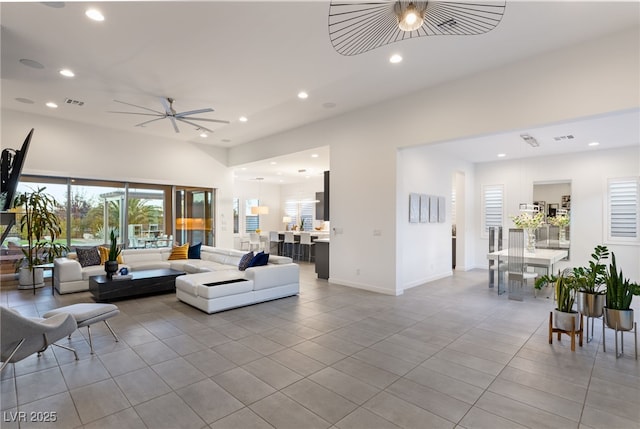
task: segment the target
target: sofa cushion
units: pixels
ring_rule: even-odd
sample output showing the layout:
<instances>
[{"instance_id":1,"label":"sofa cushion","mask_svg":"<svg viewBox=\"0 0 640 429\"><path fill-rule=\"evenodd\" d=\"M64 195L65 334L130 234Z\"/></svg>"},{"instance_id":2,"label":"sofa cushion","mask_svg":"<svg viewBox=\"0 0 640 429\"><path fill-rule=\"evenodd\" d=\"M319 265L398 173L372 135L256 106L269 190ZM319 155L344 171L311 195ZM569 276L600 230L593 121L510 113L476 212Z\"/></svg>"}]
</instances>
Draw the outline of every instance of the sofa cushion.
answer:
<instances>
[{"instance_id":1,"label":"sofa cushion","mask_svg":"<svg viewBox=\"0 0 640 429\"><path fill-rule=\"evenodd\" d=\"M103 246L98 246L98 250L100 255L101 263L102 264L104 264L108 259L110 251L110 248ZM121 253L119 253L117 257L117 261L119 265L120 264L124 263L123 258Z\"/></svg>"},{"instance_id":2,"label":"sofa cushion","mask_svg":"<svg viewBox=\"0 0 640 429\"><path fill-rule=\"evenodd\" d=\"M174 246L169 256L168 260L177 260L188 259L188 255L189 243L185 243L184 245L180 246Z\"/></svg>"},{"instance_id":3,"label":"sofa cushion","mask_svg":"<svg viewBox=\"0 0 640 429\"><path fill-rule=\"evenodd\" d=\"M188 259L201 259L201 249L202 243L197 243L199 244L192 245L188 247Z\"/></svg>"},{"instance_id":4,"label":"sofa cushion","mask_svg":"<svg viewBox=\"0 0 640 429\"><path fill-rule=\"evenodd\" d=\"M101 259L97 247L76 247L76 253L78 261L82 267L101 265Z\"/></svg>"},{"instance_id":5,"label":"sofa cushion","mask_svg":"<svg viewBox=\"0 0 640 429\"><path fill-rule=\"evenodd\" d=\"M245 271L250 265L254 257L254 253L252 250L251 252L247 253L241 257L240 261L238 265L238 269L241 271Z\"/></svg>"},{"instance_id":6,"label":"sofa cushion","mask_svg":"<svg viewBox=\"0 0 640 429\"><path fill-rule=\"evenodd\" d=\"M250 262L248 267L256 267L260 266L267 265L269 260L269 254L262 251L261 251L253 257L253 258Z\"/></svg>"}]
</instances>

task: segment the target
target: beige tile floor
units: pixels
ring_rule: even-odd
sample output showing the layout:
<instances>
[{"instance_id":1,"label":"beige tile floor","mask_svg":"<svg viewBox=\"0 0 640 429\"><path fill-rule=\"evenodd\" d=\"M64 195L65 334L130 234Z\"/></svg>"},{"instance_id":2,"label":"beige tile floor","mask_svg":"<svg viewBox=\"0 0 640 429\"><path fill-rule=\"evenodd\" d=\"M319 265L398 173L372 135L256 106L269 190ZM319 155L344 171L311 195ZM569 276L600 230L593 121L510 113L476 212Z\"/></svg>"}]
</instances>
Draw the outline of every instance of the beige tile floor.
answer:
<instances>
[{"instance_id":1,"label":"beige tile floor","mask_svg":"<svg viewBox=\"0 0 640 429\"><path fill-rule=\"evenodd\" d=\"M640 363L633 358L632 335L627 336L625 356L615 359L612 330L605 333L610 349L602 352L601 323L597 320L594 340L571 353L568 336L550 346L547 340L548 314L554 303L542 294L527 294L523 302L510 301L486 287L487 271L456 272L454 276L409 290L402 296L390 297L316 281L312 265L301 264L301 295L210 315L179 302L171 294L117 302L122 313L110 322L122 340L116 343L102 323L93 327L96 355L90 355L85 329L75 333L69 343L78 350L80 360L76 362L70 352L56 348L47 350L42 357L32 356L4 370L1 383L2 428L240 428L333 428L337 429L432 428L640 428ZM49 288L39 290L35 296L29 291L18 291L5 285L1 292L0 304L14 307L26 315L37 316L54 307L92 300L88 293L52 296ZM14 422L16 412L25 412L26 419L54 411L56 422Z\"/></svg>"}]
</instances>

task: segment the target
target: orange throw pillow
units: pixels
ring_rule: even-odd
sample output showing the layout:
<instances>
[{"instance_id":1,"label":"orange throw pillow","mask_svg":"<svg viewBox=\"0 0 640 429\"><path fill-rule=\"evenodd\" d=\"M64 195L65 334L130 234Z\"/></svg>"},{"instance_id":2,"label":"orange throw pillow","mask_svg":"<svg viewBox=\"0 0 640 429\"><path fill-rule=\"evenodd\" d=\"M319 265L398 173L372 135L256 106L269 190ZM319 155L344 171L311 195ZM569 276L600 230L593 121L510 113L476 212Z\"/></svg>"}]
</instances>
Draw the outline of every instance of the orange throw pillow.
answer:
<instances>
[{"instance_id":1,"label":"orange throw pillow","mask_svg":"<svg viewBox=\"0 0 640 429\"><path fill-rule=\"evenodd\" d=\"M184 245L180 246L174 246L168 260L179 260L188 259L188 253L189 243L185 243Z\"/></svg>"},{"instance_id":2,"label":"orange throw pillow","mask_svg":"<svg viewBox=\"0 0 640 429\"><path fill-rule=\"evenodd\" d=\"M101 265L105 265L104 264L108 259L110 248L102 246L98 246L98 250L100 255L101 261ZM117 260L118 264L123 264L124 262L122 257L122 253L117 256Z\"/></svg>"}]
</instances>

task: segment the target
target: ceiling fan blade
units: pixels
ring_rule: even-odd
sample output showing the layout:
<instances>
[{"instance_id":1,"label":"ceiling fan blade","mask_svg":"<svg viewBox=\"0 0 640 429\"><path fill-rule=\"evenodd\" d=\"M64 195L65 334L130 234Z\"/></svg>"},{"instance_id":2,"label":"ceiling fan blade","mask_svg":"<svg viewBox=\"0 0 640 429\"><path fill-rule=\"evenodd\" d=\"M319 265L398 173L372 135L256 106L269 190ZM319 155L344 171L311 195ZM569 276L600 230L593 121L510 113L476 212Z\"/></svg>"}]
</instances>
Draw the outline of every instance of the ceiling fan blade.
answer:
<instances>
[{"instance_id":1,"label":"ceiling fan blade","mask_svg":"<svg viewBox=\"0 0 640 429\"><path fill-rule=\"evenodd\" d=\"M202 121L212 122L228 124L230 123L230 121L213 119L203 118L198 118L190 117L189 120L193 120Z\"/></svg>"},{"instance_id":2,"label":"ceiling fan blade","mask_svg":"<svg viewBox=\"0 0 640 429\"><path fill-rule=\"evenodd\" d=\"M198 129L203 130L208 132L213 133L213 131L203 126L189 121L184 119L185 118L176 118L176 120L186 123Z\"/></svg>"},{"instance_id":3,"label":"ceiling fan blade","mask_svg":"<svg viewBox=\"0 0 640 429\"><path fill-rule=\"evenodd\" d=\"M160 117L157 117L159 118L149 120L135 125L133 126L139 127L143 127L147 124L153 122L163 119L164 119L164 116Z\"/></svg>"},{"instance_id":4,"label":"ceiling fan blade","mask_svg":"<svg viewBox=\"0 0 640 429\"><path fill-rule=\"evenodd\" d=\"M176 133L180 133L180 132L177 125L176 120L173 116L168 116L171 122Z\"/></svg>"},{"instance_id":5,"label":"ceiling fan blade","mask_svg":"<svg viewBox=\"0 0 640 429\"><path fill-rule=\"evenodd\" d=\"M164 114L164 112L160 112L152 109L137 105L121 101L117 100L114 100L115 102L127 105L138 108L146 110L153 112L157 114Z\"/></svg>"},{"instance_id":6,"label":"ceiling fan blade","mask_svg":"<svg viewBox=\"0 0 640 429\"><path fill-rule=\"evenodd\" d=\"M167 116L174 116L175 114L167 98L162 97L161 99L160 97L161 105L162 103L164 109Z\"/></svg>"},{"instance_id":7,"label":"ceiling fan blade","mask_svg":"<svg viewBox=\"0 0 640 429\"><path fill-rule=\"evenodd\" d=\"M130 112L118 111L106 111L109 113L128 114L139 115L150 116L163 117L166 115L159 113L152 114L150 113Z\"/></svg>"},{"instance_id":8,"label":"ceiling fan blade","mask_svg":"<svg viewBox=\"0 0 640 429\"><path fill-rule=\"evenodd\" d=\"M201 113L212 112L215 110L211 108L203 108L205 109L201 109L189 111L178 113L174 116L178 117L182 117L186 116Z\"/></svg>"}]
</instances>

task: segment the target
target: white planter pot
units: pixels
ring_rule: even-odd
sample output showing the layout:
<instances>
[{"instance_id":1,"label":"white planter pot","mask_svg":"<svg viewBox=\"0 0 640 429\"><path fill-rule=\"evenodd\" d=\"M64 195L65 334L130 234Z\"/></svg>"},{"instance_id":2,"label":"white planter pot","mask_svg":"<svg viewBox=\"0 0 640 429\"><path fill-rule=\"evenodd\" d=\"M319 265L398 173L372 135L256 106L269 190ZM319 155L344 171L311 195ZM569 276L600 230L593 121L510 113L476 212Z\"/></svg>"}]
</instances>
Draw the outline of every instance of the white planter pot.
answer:
<instances>
[{"instance_id":1,"label":"white planter pot","mask_svg":"<svg viewBox=\"0 0 640 429\"><path fill-rule=\"evenodd\" d=\"M556 309L554 309L554 324L556 328L566 331L572 331L572 319L574 322L573 329L577 332L580 328L580 313L574 311L569 313L559 311Z\"/></svg>"},{"instance_id":2,"label":"white planter pot","mask_svg":"<svg viewBox=\"0 0 640 429\"><path fill-rule=\"evenodd\" d=\"M34 287L34 272L35 274L35 287L37 288L44 287L44 270L41 268L36 268L33 272L28 268L21 268L19 271L19 282L18 289L30 289Z\"/></svg>"}]
</instances>

